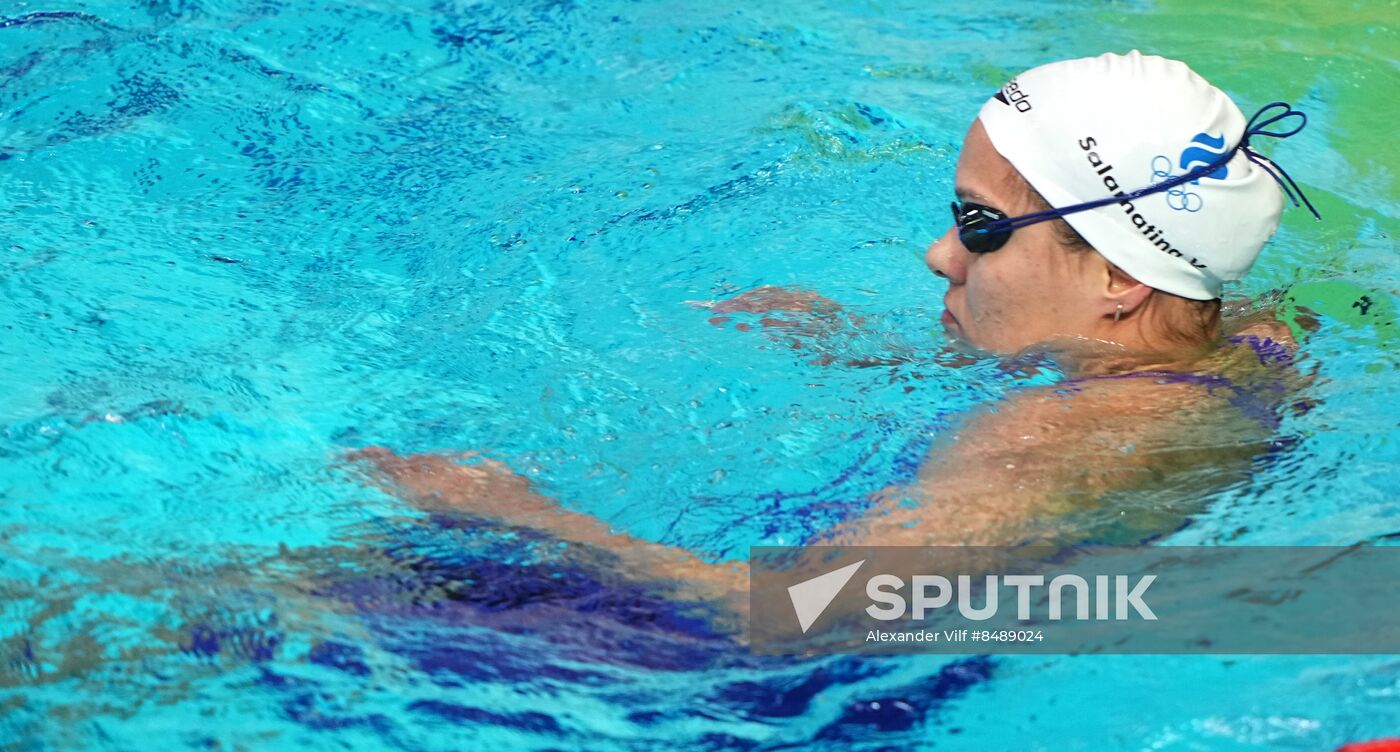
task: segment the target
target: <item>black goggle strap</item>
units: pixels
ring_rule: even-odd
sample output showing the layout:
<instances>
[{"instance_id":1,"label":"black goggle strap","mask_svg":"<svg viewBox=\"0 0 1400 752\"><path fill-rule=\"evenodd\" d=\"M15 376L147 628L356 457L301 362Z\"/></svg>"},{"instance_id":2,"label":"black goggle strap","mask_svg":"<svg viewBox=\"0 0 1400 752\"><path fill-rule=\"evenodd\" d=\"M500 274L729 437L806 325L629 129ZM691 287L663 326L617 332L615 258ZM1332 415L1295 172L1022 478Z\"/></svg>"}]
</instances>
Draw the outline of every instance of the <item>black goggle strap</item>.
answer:
<instances>
[{"instance_id":1,"label":"black goggle strap","mask_svg":"<svg viewBox=\"0 0 1400 752\"><path fill-rule=\"evenodd\" d=\"M1280 166L1249 148L1250 139L1254 136L1285 138L1297 134L1307 125L1306 113L1292 109L1288 103L1273 102L1257 111L1247 125L1244 135L1237 145L1210 163L1164 181L1121 195L1117 195L1056 209L1052 209L995 221L972 230L977 234L986 234L1009 231L1083 211L1132 200L1164 191L1211 173L1226 165L1238 150L1243 150L1247 158L1258 165L1278 183L1287 197L1296 205L1305 205L1318 221L1322 220L1320 215L1293 179ZM1282 132L1264 130L1268 126L1293 115L1302 121L1293 129ZM1260 118L1280 106L1284 110L1258 123Z\"/></svg>"}]
</instances>

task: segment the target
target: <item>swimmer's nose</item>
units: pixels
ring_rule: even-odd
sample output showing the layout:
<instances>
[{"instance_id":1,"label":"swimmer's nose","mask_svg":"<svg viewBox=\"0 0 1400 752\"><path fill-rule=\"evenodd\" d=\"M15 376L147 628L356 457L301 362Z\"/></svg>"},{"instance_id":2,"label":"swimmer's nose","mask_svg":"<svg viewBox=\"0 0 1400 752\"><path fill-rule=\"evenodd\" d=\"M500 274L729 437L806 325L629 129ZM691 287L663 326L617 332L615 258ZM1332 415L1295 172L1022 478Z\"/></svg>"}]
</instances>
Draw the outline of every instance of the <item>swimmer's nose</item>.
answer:
<instances>
[{"instance_id":1,"label":"swimmer's nose","mask_svg":"<svg viewBox=\"0 0 1400 752\"><path fill-rule=\"evenodd\" d=\"M950 227L944 235L931 244L926 253L925 262L935 275L949 280L950 284L961 285L966 281L966 272L971 253L964 247L957 234L955 227Z\"/></svg>"}]
</instances>

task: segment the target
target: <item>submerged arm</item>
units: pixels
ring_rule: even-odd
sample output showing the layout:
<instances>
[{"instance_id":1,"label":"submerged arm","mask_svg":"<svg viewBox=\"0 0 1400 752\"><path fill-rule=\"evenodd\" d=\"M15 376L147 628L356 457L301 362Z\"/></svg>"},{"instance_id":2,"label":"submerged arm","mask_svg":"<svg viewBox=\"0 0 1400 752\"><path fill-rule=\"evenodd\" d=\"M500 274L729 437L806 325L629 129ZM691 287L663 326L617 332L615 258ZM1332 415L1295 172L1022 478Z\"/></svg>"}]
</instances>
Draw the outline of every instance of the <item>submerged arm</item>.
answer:
<instances>
[{"instance_id":1,"label":"submerged arm","mask_svg":"<svg viewBox=\"0 0 1400 752\"><path fill-rule=\"evenodd\" d=\"M747 613L748 566L744 562L710 563L682 548L656 543L618 532L598 518L564 509L557 501L537 492L528 478L513 472L505 464L469 453L453 457L431 454L400 456L385 448L371 447L352 454L349 458L368 462L382 485L429 511L464 512L510 526L534 530L609 554L622 575L634 580L647 580L678 587L677 594L685 599L719 603L730 614ZM460 464L457 459L481 459L481 465Z\"/></svg>"}]
</instances>

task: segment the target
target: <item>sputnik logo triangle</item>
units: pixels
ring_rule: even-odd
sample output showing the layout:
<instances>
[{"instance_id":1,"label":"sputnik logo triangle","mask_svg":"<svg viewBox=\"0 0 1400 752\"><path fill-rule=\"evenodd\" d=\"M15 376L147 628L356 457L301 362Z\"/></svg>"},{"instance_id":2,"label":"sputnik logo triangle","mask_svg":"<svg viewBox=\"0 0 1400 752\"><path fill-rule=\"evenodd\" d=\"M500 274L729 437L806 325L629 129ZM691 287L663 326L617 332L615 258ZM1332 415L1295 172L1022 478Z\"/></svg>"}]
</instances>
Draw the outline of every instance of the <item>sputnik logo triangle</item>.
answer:
<instances>
[{"instance_id":1,"label":"sputnik logo triangle","mask_svg":"<svg viewBox=\"0 0 1400 752\"><path fill-rule=\"evenodd\" d=\"M866 560L862 560L855 563L788 587L788 591L803 634L807 632Z\"/></svg>"}]
</instances>

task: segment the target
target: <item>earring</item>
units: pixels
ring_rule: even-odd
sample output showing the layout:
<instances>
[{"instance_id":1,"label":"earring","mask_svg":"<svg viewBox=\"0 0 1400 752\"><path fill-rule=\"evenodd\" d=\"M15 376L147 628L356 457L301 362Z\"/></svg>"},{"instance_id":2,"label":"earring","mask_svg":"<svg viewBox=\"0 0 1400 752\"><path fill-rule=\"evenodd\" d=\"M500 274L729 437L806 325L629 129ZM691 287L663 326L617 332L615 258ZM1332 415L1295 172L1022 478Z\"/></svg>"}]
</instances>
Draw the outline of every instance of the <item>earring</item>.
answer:
<instances>
[{"instance_id":1,"label":"earring","mask_svg":"<svg viewBox=\"0 0 1400 752\"><path fill-rule=\"evenodd\" d=\"M1118 303L1114 318L1115 323L1119 322L1123 311L1123 305Z\"/></svg>"}]
</instances>

